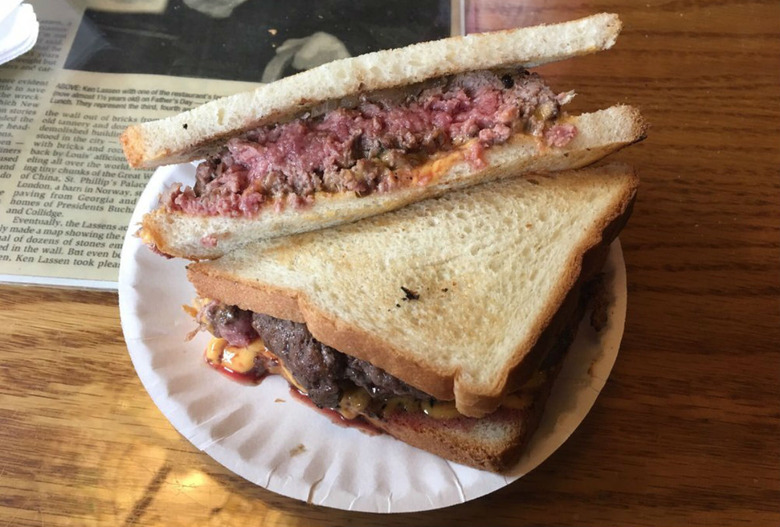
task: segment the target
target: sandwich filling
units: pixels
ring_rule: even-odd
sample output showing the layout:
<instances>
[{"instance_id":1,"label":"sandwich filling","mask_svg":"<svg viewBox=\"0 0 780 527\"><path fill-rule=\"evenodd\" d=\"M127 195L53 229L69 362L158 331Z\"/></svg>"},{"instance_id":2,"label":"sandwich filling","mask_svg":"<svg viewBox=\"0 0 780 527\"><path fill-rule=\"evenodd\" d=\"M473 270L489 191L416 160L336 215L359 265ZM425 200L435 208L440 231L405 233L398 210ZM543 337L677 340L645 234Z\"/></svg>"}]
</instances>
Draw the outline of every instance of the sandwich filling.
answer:
<instances>
[{"instance_id":1,"label":"sandwich filling","mask_svg":"<svg viewBox=\"0 0 780 527\"><path fill-rule=\"evenodd\" d=\"M555 94L537 74L521 69L510 71L485 71L460 74L425 83L399 97L396 92L387 91L361 95L353 107L339 107L317 115L307 114L285 123L262 126L231 139L217 154L208 158L197 167L195 187L173 185L162 201L168 211L205 216L254 217L268 204L302 206L312 203L317 192L334 193L352 192L359 196L388 191L410 185L426 185L436 176L424 168L432 162L454 154L478 167L482 165L484 149L507 142L513 134L521 133L537 137L548 146L563 147L577 135L573 124L559 122L561 107L574 96L571 92Z\"/></svg>"},{"instance_id":2,"label":"sandwich filling","mask_svg":"<svg viewBox=\"0 0 780 527\"><path fill-rule=\"evenodd\" d=\"M219 302L198 299L191 313L199 324L199 329L209 331L213 336L206 349L206 360L213 366L248 381L258 381L268 374L282 375L292 387L320 409L331 410L351 421L366 416L384 418L401 412L408 415L423 414L434 419L445 419L452 423L456 421L464 426L476 420L459 414L453 401L439 400L415 388L368 362L345 354L316 340L305 324L276 318ZM563 332L555 345L546 355L537 372L514 392L505 396L499 411L510 412L526 409L538 394L540 387L546 385L574 337L574 327Z\"/></svg>"},{"instance_id":3,"label":"sandwich filling","mask_svg":"<svg viewBox=\"0 0 780 527\"><path fill-rule=\"evenodd\" d=\"M222 364L230 369L254 378L260 378L267 373L280 373L285 375L292 384L307 395L317 407L337 409L346 397L356 398L356 389L361 388L370 399L386 402L397 397L427 402L431 397L367 362L344 354L316 340L311 334L305 324L280 319L212 301L202 306L195 315L200 326L224 341L224 345L212 341L206 358L213 363L224 359L224 350L230 348L229 364Z\"/></svg>"}]
</instances>

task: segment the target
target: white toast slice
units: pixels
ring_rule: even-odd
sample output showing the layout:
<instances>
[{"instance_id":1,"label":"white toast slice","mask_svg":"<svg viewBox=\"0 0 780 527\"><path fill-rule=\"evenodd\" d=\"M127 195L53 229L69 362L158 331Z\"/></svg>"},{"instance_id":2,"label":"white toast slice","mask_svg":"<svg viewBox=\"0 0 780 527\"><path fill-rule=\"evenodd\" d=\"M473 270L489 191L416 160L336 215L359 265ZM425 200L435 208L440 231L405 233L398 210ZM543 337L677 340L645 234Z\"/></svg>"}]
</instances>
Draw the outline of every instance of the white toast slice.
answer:
<instances>
[{"instance_id":1,"label":"white toast slice","mask_svg":"<svg viewBox=\"0 0 780 527\"><path fill-rule=\"evenodd\" d=\"M287 120L304 112L317 113L317 107L332 106L332 102L361 93L400 87L459 72L520 66L528 67L608 49L613 45L622 27L619 17L614 14L601 13L569 22L457 37L422 43L393 50L385 50L332 62L259 87L252 91L225 97L169 118L128 127L121 137L124 152L131 166L148 168L200 159L215 151L229 137L265 124Z\"/></svg>"},{"instance_id":2,"label":"white toast slice","mask_svg":"<svg viewBox=\"0 0 780 527\"><path fill-rule=\"evenodd\" d=\"M440 400L454 400L458 411L465 416L482 417L496 410L506 395L521 386L536 371L545 339L555 338L565 323L560 315L572 293L598 269L605 250L628 218L639 182L632 169L621 164L488 183L414 204L397 211L331 229L253 243L216 260L191 264L187 272L199 295L275 317L306 323L315 339L342 352L367 361Z\"/></svg>"}]
</instances>

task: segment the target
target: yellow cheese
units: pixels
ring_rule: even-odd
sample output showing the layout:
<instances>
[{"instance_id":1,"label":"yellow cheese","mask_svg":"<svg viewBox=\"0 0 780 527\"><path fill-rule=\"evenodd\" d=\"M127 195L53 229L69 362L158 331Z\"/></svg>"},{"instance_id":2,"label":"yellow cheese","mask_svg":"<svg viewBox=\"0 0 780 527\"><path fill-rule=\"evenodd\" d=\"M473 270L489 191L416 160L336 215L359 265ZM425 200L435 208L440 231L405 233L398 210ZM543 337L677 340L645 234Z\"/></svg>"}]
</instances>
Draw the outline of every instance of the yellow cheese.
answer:
<instances>
[{"instance_id":1,"label":"yellow cheese","mask_svg":"<svg viewBox=\"0 0 780 527\"><path fill-rule=\"evenodd\" d=\"M225 368L237 373L247 373L254 367L254 363L257 356L264 351L265 347L263 342L260 338L255 340L247 346L242 347L234 346L230 346L227 340L213 336L206 347L206 358L213 365Z\"/></svg>"},{"instance_id":2,"label":"yellow cheese","mask_svg":"<svg viewBox=\"0 0 780 527\"><path fill-rule=\"evenodd\" d=\"M368 392L361 388L356 388L345 392L340 400L338 410L346 419L355 419L364 412L371 402L371 398Z\"/></svg>"},{"instance_id":3,"label":"yellow cheese","mask_svg":"<svg viewBox=\"0 0 780 527\"><path fill-rule=\"evenodd\" d=\"M224 349L222 355L222 365L238 373L246 373L251 370L254 366L255 359L264 347L262 340L257 339L249 345L245 347L227 346Z\"/></svg>"},{"instance_id":4,"label":"yellow cheese","mask_svg":"<svg viewBox=\"0 0 780 527\"><path fill-rule=\"evenodd\" d=\"M463 416L458 411L453 401L423 401L421 404L422 411L427 415L435 419L451 419Z\"/></svg>"},{"instance_id":5,"label":"yellow cheese","mask_svg":"<svg viewBox=\"0 0 780 527\"><path fill-rule=\"evenodd\" d=\"M222 353L229 343L224 339L216 337L212 337L206 348L206 358L211 363L218 366L222 364Z\"/></svg>"}]
</instances>

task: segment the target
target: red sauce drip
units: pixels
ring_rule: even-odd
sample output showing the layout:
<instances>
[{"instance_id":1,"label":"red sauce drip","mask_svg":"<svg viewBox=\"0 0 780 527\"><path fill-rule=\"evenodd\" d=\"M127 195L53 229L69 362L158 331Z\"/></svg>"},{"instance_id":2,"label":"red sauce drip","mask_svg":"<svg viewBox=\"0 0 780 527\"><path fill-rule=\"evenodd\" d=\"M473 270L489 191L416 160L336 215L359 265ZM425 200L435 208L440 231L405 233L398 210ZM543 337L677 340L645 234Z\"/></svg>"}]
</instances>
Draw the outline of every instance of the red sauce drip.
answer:
<instances>
[{"instance_id":1,"label":"red sauce drip","mask_svg":"<svg viewBox=\"0 0 780 527\"><path fill-rule=\"evenodd\" d=\"M293 397L308 406L329 418L332 422L340 426L355 428L369 435L381 435L383 431L372 425L364 419L360 417L353 419L348 419L338 412L334 410L326 408L321 408L315 405L308 396L298 390L295 386L290 385L290 392ZM268 369L264 368L254 368L248 372L244 373L237 372L221 364L215 364L210 361L204 356L205 362L211 367L231 379L245 385L258 385L269 373Z\"/></svg>"},{"instance_id":2,"label":"red sauce drip","mask_svg":"<svg viewBox=\"0 0 780 527\"><path fill-rule=\"evenodd\" d=\"M297 389L291 386L290 391L291 395L298 400L327 417L336 425L344 427L355 428L369 435L380 435L384 432L371 424L361 417L353 419L348 419L338 412L332 409L326 408L321 408L315 405L308 396L302 393Z\"/></svg>"},{"instance_id":3,"label":"red sauce drip","mask_svg":"<svg viewBox=\"0 0 780 527\"><path fill-rule=\"evenodd\" d=\"M215 364L204 357L206 363L211 367L231 379L242 384L251 385L258 385L266 376L268 372L261 372L254 368L245 373L240 373L220 364Z\"/></svg>"}]
</instances>

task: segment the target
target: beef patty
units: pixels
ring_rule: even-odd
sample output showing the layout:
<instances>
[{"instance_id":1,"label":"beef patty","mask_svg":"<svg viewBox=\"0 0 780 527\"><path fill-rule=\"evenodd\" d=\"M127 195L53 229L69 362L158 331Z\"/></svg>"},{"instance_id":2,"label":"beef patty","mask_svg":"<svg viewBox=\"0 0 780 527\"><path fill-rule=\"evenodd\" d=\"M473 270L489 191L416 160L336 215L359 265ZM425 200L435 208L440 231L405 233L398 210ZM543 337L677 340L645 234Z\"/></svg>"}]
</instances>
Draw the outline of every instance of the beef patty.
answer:
<instances>
[{"instance_id":1,"label":"beef patty","mask_svg":"<svg viewBox=\"0 0 780 527\"><path fill-rule=\"evenodd\" d=\"M485 71L465 73L427 82L401 99L386 92L362 95L353 108L338 107L318 116L305 115L285 123L262 126L229 140L226 147L197 166L195 187L173 186L163 201L167 209L196 215L255 216L270 198L291 197L293 206L311 203L315 192L354 192L360 196L424 182L414 180L412 169L426 161L433 154L449 151L469 142L466 159L478 166L484 149L507 141L513 133L520 132L536 136L551 146L564 147L577 133L573 125L553 123L562 105L572 98L572 93L555 94L538 75L522 69L502 72Z\"/></svg>"},{"instance_id":2,"label":"beef patty","mask_svg":"<svg viewBox=\"0 0 780 527\"><path fill-rule=\"evenodd\" d=\"M373 399L383 400L398 396L429 400L431 397L367 362L344 354L316 340L303 323L298 323L248 311L213 301L206 305L199 314L200 321L209 328L215 336L223 338L235 346L245 346L259 337L302 387L306 389L308 396L319 407L336 408L345 389L357 386L365 389Z\"/></svg>"}]
</instances>

